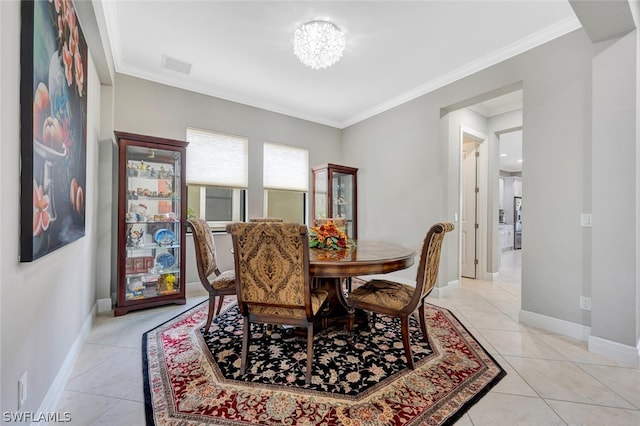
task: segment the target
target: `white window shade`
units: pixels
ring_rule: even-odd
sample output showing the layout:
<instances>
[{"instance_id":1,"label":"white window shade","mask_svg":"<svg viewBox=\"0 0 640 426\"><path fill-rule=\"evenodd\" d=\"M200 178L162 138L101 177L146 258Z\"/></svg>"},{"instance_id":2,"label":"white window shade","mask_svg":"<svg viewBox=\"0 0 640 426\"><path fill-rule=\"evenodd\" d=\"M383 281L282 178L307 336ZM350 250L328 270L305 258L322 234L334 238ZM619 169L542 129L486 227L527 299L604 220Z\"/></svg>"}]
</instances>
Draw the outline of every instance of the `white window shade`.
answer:
<instances>
[{"instance_id":1,"label":"white window shade","mask_svg":"<svg viewBox=\"0 0 640 426\"><path fill-rule=\"evenodd\" d=\"M308 159L308 150L288 146L269 143L265 143L263 163L264 164L263 185L265 189L270 189L291 190L304 192L308 191L309 166Z\"/></svg>"},{"instance_id":2,"label":"white window shade","mask_svg":"<svg viewBox=\"0 0 640 426\"><path fill-rule=\"evenodd\" d=\"M248 142L245 138L190 128L187 128L187 140L189 144L187 148L186 167L186 176L187 184L243 188L248 188Z\"/></svg>"}]
</instances>

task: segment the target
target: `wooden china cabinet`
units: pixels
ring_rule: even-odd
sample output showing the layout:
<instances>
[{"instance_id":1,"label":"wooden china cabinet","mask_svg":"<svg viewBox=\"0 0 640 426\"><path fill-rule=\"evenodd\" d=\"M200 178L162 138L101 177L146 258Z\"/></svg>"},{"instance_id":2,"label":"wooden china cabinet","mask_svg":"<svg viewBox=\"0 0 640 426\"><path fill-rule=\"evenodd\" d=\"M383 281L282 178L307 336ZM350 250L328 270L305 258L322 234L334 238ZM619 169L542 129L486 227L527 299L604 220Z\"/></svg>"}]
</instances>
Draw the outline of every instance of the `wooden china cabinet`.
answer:
<instances>
[{"instance_id":1,"label":"wooden china cabinet","mask_svg":"<svg viewBox=\"0 0 640 426\"><path fill-rule=\"evenodd\" d=\"M357 168L333 164L325 164L312 168L312 200L311 204L312 224L316 219L331 218L342 218L346 219L347 234L350 238L357 239Z\"/></svg>"},{"instance_id":2,"label":"wooden china cabinet","mask_svg":"<svg viewBox=\"0 0 640 426\"><path fill-rule=\"evenodd\" d=\"M185 167L187 142L133 134L116 131L118 155L118 174L117 195L118 199L117 230L117 302L114 312L117 317L133 310L168 304L185 304L185 240L186 194Z\"/></svg>"}]
</instances>

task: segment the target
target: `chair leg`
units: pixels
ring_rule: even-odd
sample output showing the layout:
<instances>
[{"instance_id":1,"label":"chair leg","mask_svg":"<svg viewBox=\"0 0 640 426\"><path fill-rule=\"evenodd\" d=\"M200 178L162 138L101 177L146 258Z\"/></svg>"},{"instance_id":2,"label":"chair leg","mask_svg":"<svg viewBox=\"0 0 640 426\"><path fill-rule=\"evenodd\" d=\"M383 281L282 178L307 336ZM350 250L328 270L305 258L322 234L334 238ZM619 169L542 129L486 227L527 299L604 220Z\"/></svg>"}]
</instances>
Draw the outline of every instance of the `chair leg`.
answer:
<instances>
[{"instance_id":1,"label":"chair leg","mask_svg":"<svg viewBox=\"0 0 640 426\"><path fill-rule=\"evenodd\" d=\"M243 317L243 335L241 355L241 363L240 374L243 375L245 374L247 362L248 355L248 351L250 336L250 323L248 317Z\"/></svg>"},{"instance_id":2,"label":"chair leg","mask_svg":"<svg viewBox=\"0 0 640 426\"><path fill-rule=\"evenodd\" d=\"M313 322L308 326L307 335L307 365L306 378L305 382L307 385L311 383L312 370L313 352L313 341L314 335Z\"/></svg>"},{"instance_id":3,"label":"chair leg","mask_svg":"<svg viewBox=\"0 0 640 426\"><path fill-rule=\"evenodd\" d=\"M410 369L414 370L414 364L410 342L409 325L409 316L401 316L401 328L404 348L405 350L405 355L407 359L407 363Z\"/></svg>"},{"instance_id":4,"label":"chair leg","mask_svg":"<svg viewBox=\"0 0 640 426\"><path fill-rule=\"evenodd\" d=\"M428 342L428 334L426 325L424 301L420 304L419 309L419 319L420 325L424 340Z\"/></svg>"},{"instance_id":5,"label":"chair leg","mask_svg":"<svg viewBox=\"0 0 640 426\"><path fill-rule=\"evenodd\" d=\"M223 305L224 297L225 297L224 295L220 295L218 298L218 302L216 310L215 316L218 316L220 313L221 309Z\"/></svg>"},{"instance_id":6,"label":"chair leg","mask_svg":"<svg viewBox=\"0 0 640 426\"><path fill-rule=\"evenodd\" d=\"M208 332L210 328L214 314L215 296L211 294L210 293L209 300L208 314L207 321L205 327L205 332Z\"/></svg>"}]
</instances>

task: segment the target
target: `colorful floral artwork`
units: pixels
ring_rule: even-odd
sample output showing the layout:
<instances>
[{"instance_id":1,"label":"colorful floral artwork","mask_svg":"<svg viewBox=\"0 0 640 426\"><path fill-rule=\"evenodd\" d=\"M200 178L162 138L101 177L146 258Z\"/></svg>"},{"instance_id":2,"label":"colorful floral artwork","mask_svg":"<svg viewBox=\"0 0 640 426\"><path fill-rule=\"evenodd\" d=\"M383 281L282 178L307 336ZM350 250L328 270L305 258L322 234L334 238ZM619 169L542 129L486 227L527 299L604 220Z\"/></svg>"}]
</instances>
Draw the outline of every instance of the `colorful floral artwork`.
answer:
<instances>
[{"instance_id":1,"label":"colorful floral artwork","mask_svg":"<svg viewBox=\"0 0 640 426\"><path fill-rule=\"evenodd\" d=\"M84 236L85 231L87 87L87 69L88 49L71 0L22 1L21 72L21 262L32 261Z\"/></svg>"}]
</instances>

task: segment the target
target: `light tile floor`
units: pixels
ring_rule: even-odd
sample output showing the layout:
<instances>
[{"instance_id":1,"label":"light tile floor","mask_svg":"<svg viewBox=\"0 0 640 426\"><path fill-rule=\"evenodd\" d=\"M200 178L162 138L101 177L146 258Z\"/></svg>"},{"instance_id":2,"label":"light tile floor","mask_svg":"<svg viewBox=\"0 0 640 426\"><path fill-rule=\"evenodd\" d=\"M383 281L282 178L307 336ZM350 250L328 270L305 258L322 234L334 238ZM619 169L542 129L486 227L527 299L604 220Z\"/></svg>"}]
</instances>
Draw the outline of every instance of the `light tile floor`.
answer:
<instances>
[{"instance_id":1,"label":"light tile floor","mask_svg":"<svg viewBox=\"0 0 640 426\"><path fill-rule=\"evenodd\" d=\"M459 420L455 425L640 425L640 370L622 366L599 355L588 352L586 343L520 324L517 319L520 306L520 250L504 252L499 279L493 282L463 279L461 287L445 298L431 298L430 302L450 309L507 371L507 376ZM98 315L61 398L57 411L71 413L72 425L144 425L144 411L141 364L141 338L142 334L206 298L206 293L197 285L188 285L188 306L168 306L130 313L116 318L109 314Z\"/></svg>"}]
</instances>

